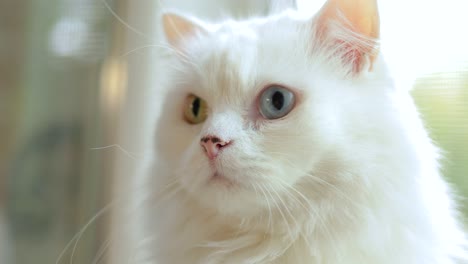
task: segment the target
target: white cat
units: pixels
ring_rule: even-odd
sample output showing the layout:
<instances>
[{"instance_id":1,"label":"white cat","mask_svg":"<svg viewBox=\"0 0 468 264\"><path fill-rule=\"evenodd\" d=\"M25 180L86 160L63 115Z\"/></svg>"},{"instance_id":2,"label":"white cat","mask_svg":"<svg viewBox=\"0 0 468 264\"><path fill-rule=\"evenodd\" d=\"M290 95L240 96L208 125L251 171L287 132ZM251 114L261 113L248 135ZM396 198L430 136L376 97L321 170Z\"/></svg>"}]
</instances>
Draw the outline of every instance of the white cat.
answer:
<instances>
[{"instance_id":1,"label":"white cat","mask_svg":"<svg viewBox=\"0 0 468 264\"><path fill-rule=\"evenodd\" d=\"M306 18L292 11L264 18L210 24L173 13L163 14L164 33L173 52L163 70L167 92L155 135L157 159L151 161L147 174L153 194L144 210L150 214L145 228L149 238L154 237L152 262L163 264L177 264L332 263L393 263L436 264L463 263L467 260L465 239L449 188L439 174L438 152L429 139L408 92L395 88L378 51L379 21L376 0L329 0L313 18Z\"/></svg>"}]
</instances>

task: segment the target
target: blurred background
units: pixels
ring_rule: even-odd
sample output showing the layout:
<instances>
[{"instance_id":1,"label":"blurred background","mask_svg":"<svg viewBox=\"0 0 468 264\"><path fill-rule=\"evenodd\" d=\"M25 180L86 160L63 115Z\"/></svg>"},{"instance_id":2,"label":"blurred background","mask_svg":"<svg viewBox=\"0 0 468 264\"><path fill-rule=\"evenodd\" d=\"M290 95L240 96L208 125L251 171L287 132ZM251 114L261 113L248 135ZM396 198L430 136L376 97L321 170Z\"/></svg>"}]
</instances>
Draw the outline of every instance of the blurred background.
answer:
<instances>
[{"instance_id":1,"label":"blurred background","mask_svg":"<svg viewBox=\"0 0 468 264\"><path fill-rule=\"evenodd\" d=\"M147 99L156 92L157 64L158 23L157 14L161 8L178 8L205 18L215 19L226 13L239 18L251 14L265 14L272 11L268 0L244 1L226 0L222 1L208 0L187 1L179 0L50 0L44 1L22 0L0 0L0 264L31 263L113 263L107 251L113 241L108 237L117 224L108 204L123 193L133 178L139 163L138 154L149 148L145 143L148 111L158 100L152 102ZM463 0L394 0L380 0L382 28L382 50L398 83L410 87L435 142L445 151L444 174L462 197L468 197L468 38L466 32L468 3ZM317 10L324 0L296 0L297 7L306 12ZM462 211L468 215L468 202L462 198ZM283 1L286 7L292 1Z\"/></svg>"}]
</instances>

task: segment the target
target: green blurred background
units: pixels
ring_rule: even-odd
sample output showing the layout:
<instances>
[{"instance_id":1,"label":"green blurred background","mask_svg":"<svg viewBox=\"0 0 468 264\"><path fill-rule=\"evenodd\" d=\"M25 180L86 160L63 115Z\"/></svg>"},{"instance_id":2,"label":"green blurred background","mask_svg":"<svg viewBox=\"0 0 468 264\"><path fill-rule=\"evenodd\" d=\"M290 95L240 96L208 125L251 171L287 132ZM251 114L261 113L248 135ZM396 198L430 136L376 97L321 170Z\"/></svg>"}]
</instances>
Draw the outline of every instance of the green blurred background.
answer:
<instances>
[{"instance_id":1,"label":"green blurred background","mask_svg":"<svg viewBox=\"0 0 468 264\"><path fill-rule=\"evenodd\" d=\"M467 217L468 215L468 203L466 199L468 198L468 68L461 68L453 72L435 73L428 76L420 77L415 83L412 93L416 103L419 108L423 118L433 140L443 151L443 173L446 178L454 187L460 196L462 209Z\"/></svg>"}]
</instances>

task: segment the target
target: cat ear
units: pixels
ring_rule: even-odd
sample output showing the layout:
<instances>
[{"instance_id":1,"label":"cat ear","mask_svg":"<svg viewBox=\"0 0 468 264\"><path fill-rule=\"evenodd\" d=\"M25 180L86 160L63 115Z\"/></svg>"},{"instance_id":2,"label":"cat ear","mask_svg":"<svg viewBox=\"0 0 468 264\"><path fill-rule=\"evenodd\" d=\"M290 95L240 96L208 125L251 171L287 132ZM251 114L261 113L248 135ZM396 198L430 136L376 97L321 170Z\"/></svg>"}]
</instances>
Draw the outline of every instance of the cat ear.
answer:
<instances>
[{"instance_id":1,"label":"cat ear","mask_svg":"<svg viewBox=\"0 0 468 264\"><path fill-rule=\"evenodd\" d=\"M196 21L174 13L165 13L162 15L162 19L163 29L167 40L174 48L180 49L181 42L188 38L193 37L200 33L204 34L208 32L200 23Z\"/></svg>"},{"instance_id":2,"label":"cat ear","mask_svg":"<svg viewBox=\"0 0 468 264\"><path fill-rule=\"evenodd\" d=\"M317 36L322 43L327 48L331 48L334 56L340 56L345 67L349 67L350 72L355 76L365 69L371 71L378 52L378 43L380 23L377 4L376 0L328 0L320 11L316 20Z\"/></svg>"}]
</instances>

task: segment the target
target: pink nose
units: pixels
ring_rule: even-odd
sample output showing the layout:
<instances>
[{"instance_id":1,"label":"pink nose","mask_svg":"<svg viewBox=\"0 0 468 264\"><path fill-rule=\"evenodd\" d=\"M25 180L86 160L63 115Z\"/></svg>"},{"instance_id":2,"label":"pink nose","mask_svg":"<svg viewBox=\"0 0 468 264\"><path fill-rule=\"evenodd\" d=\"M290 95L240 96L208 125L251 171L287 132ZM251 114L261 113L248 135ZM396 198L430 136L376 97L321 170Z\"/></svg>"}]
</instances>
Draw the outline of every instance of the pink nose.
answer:
<instances>
[{"instance_id":1,"label":"pink nose","mask_svg":"<svg viewBox=\"0 0 468 264\"><path fill-rule=\"evenodd\" d=\"M209 159L214 159L219 153L221 149L229 145L231 141L224 141L219 138L215 136L207 136L202 138L200 142L202 147L203 147L205 152Z\"/></svg>"}]
</instances>

